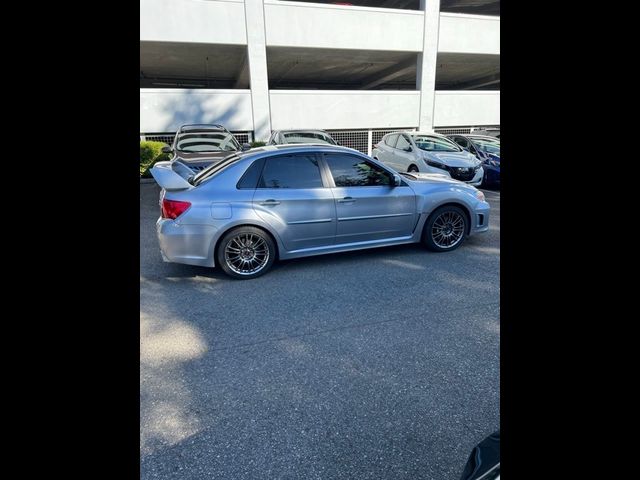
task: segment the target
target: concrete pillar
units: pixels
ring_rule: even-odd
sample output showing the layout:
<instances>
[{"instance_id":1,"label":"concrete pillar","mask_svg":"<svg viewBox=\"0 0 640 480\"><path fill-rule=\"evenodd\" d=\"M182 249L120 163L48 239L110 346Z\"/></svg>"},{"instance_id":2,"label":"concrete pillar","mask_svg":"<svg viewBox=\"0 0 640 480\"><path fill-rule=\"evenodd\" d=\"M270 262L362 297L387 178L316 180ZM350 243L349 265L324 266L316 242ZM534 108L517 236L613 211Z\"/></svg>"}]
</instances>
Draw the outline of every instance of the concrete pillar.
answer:
<instances>
[{"instance_id":1,"label":"concrete pillar","mask_svg":"<svg viewBox=\"0 0 640 480\"><path fill-rule=\"evenodd\" d=\"M420 6L424 13L424 23L423 52L418 55L417 74L417 83L416 88L421 91L420 100L419 130L432 130L434 126L435 78L438 47L439 25L440 0L420 0Z\"/></svg>"},{"instance_id":2,"label":"concrete pillar","mask_svg":"<svg viewBox=\"0 0 640 480\"><path fill-rule=\"evenodd\" d=\"M259 141L266 141L271 133L270 105L269 98L266 47L264 11L264 0L245 0L245 11L247 38L247 58L249 70L254 128L254 138Z\"/></svg>"}]
</instances>

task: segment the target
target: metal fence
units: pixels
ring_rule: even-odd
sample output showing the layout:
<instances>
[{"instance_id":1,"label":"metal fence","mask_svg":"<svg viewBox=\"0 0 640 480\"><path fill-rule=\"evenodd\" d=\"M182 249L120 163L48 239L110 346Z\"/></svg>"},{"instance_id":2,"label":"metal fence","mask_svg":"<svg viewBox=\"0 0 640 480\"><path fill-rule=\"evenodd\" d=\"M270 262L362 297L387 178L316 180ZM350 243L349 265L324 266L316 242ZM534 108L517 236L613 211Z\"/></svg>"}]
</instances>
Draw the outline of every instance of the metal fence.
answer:
<instances>
[{"instance_id":1,"label":"metal fence","mask_svg":"<svg viewBox=\"0 0 640 480\"><path fill-rule=\"evenodd\" d=\"M413 131L416 129L412 127L398 127L398 128L379 130L370 129L356 130L326 130L340 145L354 149L366 154L371 155L373 148L381 139L385 134L400 131Z\"/></svg>"},{"instance_id":2,"label":"metal fence","mask_svg":"<svg viewBox=\"0 0 640 480\"><path fill-rule=\"evenodd\" d=\"M153 141L162 142L171 145L175 136L175 132L165 132L163 133L154 133L140 134L140 140ZM253 139L253 132L243 131L245 132L231 132L239 143L250 143Z\"/></svg>"},{"instance_id":3,"label":"metal fence","mask_svg":"<svg viewBox=\"0 0 640 480\"><path fill-rule=\"evenodd\" d=\"M474 129L500 128L497 126L469 126L467 127L435 127L434 130L437 134L438 133L445 135L449 135L462 134L460 135L469 134Z\"/></svg>"},{"instance_id":4,"label":"metal fence","mask_svg":"<svg viewBox=\"0 0 640 480\"><path fill-rule=\"evenodd\" d=\"M401 131L416 131L416 127L399 127L388 129L370 129L348 130L326 130L340 145L354 149L366 154L371 155L374 146L379 143L383 136L389 133ZM471 133L472 129L496 128L496 126L468 126L464 127L435 127L434 132L446 135L455 134L466 134ZM156 133L140 134L141 140L156 141L163 142L169 144L173 142L174 133L166 132L164 133ZM241 132L231 132L240 143L251 143L254 137L253 132L247 131Z\"/></svg>"}]
</instances>

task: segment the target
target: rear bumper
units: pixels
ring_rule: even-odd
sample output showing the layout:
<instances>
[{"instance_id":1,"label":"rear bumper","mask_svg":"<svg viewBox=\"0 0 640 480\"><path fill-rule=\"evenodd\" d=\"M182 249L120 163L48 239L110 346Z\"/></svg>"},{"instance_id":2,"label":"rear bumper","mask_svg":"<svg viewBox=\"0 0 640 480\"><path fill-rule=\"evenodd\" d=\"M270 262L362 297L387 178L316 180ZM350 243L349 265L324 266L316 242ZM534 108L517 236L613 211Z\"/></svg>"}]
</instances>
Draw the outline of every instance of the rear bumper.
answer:
<instances>
[{"instance_id":1,"label":"rear bumper","mask_svg":"<svg viewBox=\"0 0 640 480\"><path fill-rule=\"evenodd\" d=\"M477 233L482 233L488 231L489 227L490 209L490 205L486 202L481 202L474 210L472 215L471 224L469 235Z\"/></svg>"},{"instance_id":2,"label":"rear bumper","mask_svg":"<svg viewBox=\"0 0 640 480\"><path fill-rule=\"evenodd\" d=\"M208 225L181 225L173 220L167 219L159 218L156 224L156 228L161 254L164 261L184 264L213 267L214 263L212 243L216 232L216 228Z\"/></svg>"}]
</instances>

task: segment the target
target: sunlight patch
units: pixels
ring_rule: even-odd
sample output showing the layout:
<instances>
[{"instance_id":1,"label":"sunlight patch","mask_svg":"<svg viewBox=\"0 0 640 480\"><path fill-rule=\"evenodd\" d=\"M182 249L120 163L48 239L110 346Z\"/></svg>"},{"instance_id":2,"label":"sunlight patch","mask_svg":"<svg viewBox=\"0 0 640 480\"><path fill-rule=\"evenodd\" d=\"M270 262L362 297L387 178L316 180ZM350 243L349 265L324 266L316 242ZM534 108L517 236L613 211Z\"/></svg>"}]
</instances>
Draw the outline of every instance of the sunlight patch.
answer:
<instances>
[{"instance_id":1,"label":"sunlight patch","mask_svg":"<svg viewBox=\"0 0 640 480\"><path fill-rule=\"evenodd\" d=\"M175 362L186 361L201 357L207 351L207 347L200 333L193 327L184 323L176 321L158 328L151 319L141 312L140 331L140 361L152 365L157 365L167 362Z\"/></svg>"}]
</instances>

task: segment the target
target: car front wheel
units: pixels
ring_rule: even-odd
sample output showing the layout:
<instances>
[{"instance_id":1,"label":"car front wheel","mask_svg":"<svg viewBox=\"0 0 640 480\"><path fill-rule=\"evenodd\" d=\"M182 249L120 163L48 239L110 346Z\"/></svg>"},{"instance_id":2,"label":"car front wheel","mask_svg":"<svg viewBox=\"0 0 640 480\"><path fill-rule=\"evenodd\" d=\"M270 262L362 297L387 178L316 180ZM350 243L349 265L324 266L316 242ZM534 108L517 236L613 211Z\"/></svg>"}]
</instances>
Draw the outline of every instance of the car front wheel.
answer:
<instances>
[{"instance_id":1,"label":"car front wheel","mask_svg":"<svg viewBox=\"0 0 640 480\"><path fill-rule=\"evenodd\" d=\"M467 234L468 228L468 222L466 214L461 208L452 205L438 208L430 215L426 222L423 233L423 241L426 247L430 250L438 252L449 251L453 250L460 246Z\"/></svg>"},{"instance_id":2,"label":"car front wheel","mask_svg":"<svg viewBox=\"0 0 640 480\"><path fill-rule=\"evenodd\" d=\"M274 242L268 234L259 228L251 227L238 227L225 234L218 247L217 256L218 264L226 274L234 278L241 279L255 278L267 272L274 263L276 255L276 248Z\"/></svg>"}]
</instances>

